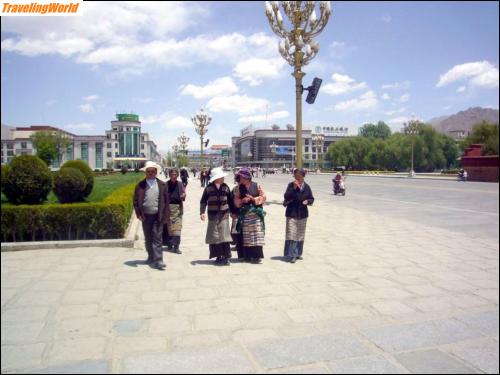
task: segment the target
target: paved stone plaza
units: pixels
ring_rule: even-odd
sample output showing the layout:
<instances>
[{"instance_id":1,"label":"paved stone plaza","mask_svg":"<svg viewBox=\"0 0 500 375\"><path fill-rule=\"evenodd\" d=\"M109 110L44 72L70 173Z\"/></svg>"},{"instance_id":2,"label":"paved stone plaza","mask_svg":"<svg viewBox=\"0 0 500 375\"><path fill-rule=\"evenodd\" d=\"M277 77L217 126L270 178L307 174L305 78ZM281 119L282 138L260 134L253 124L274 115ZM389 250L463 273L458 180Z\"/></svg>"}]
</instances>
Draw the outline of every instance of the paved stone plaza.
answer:
<instances>
[{"instance_id":1,"label":"paved stone plaza","mask_svg":"<svg viewBox=\"0 0 500 375\"><path fill-rule=\"evenodd\" d=\"M349 178L346 197L334 197L329 192L329 177L308 176L317 199L310 212L303 260L293 265L282 260L285 221L282 198L287 176L269 176L262 180L269 200L267 207L265 260L261 265L233 262L230 267L216 266L208 259L208 246L204 244L206 222L201 222L198 215L201 190L197 180L189 183L181 247L184 254L165 253L167 269L163 272L149 268L143 261L146 257L142 240L136 241L135 248L86 248L5 252L1 254L2 296L2 373L314 373L498 373L499 296L498 184L458 184L454 182L411 181L412 186L391 179ZM452 202L463 193L473 195L478 202ZM373 198L359 186L373 182ZM386 190L394 183L406 199ZM472 220L472 229L464 224Z\"/></svg>"}]
</instances>

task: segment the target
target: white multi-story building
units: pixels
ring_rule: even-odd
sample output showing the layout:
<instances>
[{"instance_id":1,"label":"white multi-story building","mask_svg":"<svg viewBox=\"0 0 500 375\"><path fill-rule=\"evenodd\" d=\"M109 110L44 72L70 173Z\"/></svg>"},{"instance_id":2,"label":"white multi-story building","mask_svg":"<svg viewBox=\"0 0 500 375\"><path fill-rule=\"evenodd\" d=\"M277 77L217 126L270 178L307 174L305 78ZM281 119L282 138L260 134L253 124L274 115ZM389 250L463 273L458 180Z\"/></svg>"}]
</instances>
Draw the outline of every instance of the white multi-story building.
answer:
<instances>
[{"instance_id":1,"label":"white multi-story building","mask_svg":"<svg viewBox=\"0 0 500 375\"><path fill-rule=\"evenodd\" d=\"M2 124L1 135L1 164L8 164L14 156L23 155L36 155L36 150L32 144L30 136L39 131L59 131L66 135L70 143L67 149L58 160L54 161L52 167L57 169L64 161L79 159L85 161L92 169L115 168L120 168L124 165L133 168L142 166L148 159L161 164L162 160L156 145L149 137L148 133L141 132L141 125L138 114L116 114L117 121L111 121L111 129L106 131L104 136L96 135L76 135L55 127L49 126L11 127Z\"/></svg>"}]
</instances>

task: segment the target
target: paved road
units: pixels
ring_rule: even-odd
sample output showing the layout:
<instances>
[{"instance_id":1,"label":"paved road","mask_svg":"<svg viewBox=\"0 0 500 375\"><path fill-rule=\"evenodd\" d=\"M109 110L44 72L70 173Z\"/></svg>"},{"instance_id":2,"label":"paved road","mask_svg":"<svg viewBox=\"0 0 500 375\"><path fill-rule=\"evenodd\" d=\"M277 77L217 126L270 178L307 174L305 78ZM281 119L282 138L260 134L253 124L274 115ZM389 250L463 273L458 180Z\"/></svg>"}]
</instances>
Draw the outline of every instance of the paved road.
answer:
<instances>
[{"instance_id":1,"label":"paved road","mask_svg":"<svg viewBox=\"0 0 500 375\"><path fill-rule=\"evenodd\" d=\"M317 198L308 222L303 260L291 265L283 259L285 221L282 194L289 176L273 176L262 180L271 204L267 204L265 260L260 266L233 261L230 267L218 267L208 260L208 246L204 244L206 225L199 217L200 188L196 180L188 184L182 241L183 254L164 253L167 269L163 272L151 269L142 262L146 256L141 231L133 249L98 247L1 252L1 331L2 373L390 373L498 373L499 291L499 241L487 218L498 218L498 185L361 178L349 178L347 197L330 196L328 176L308 176ZM478 226L489 226L486 231L476 226L469 235L449 230L463 227L470 211L483 212ZM454 210L453 199L468 198L460 210ZM433 217L455 219L453 227ZM435 206L446 207L437 214Z\"/></svg>"},{"instance_id":2,"label":"paved road","mask_svg":"<svg viewBox=\"0 0 500 375\"><path fill-rule=\"evenodd\" d=\"M495 183L463 182L441 180L409 179L403 179L376 177L348 176L346 181L347 193L345 197L333 195L331 187L331 175L321 175L309 174L306 181L311 185L314 195L336 207L344 207L372 213L385 217L396 219L403 219L465 234L473 238L499 239L499 185ZM291 179L289 175L270 175L265 178L259 178L260 182L274 191L284 190L286 183Z\"/></svg>"}]
</instances>

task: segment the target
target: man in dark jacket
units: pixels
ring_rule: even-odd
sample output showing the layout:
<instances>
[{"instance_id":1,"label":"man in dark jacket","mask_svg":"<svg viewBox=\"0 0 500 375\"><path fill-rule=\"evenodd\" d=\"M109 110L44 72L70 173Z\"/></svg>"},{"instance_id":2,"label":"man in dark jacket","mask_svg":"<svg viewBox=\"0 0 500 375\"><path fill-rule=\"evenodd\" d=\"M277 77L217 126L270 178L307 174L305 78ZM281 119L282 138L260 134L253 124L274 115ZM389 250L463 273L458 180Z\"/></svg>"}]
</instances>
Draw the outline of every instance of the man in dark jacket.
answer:
<instances>
[{"instance_id":1,"label":"man in dark jacket","mask_svg":"<svg viewBox=\"0 0 500 375\"><path fill-rule=\"evenodd\" d=\"M143 169L146 174L146 178L138 183L135 190L134 197L134 208L137 217L142 223L145 239L145 244L148 255L147 263L152 267L161 270L165 269L166 265L163 261L162 244L162 239L163 225L168 223L169 219L169 201L168 192L163 181L157 177L161 171L161 167L154 162L148 161Z\"/></svg>"}]
</instances>

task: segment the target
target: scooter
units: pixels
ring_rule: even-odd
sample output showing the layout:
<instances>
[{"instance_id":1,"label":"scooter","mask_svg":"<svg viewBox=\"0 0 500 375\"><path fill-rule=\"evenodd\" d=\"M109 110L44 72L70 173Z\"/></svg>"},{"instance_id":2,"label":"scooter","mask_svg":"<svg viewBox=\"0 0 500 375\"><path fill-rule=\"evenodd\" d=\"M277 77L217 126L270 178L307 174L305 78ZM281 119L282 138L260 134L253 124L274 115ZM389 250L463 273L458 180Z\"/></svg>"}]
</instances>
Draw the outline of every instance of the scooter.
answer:
<instances>
[{"instance_id":1,"label":"scooter","mask_svg":"<svg viewBox=\"0 0 500 375\"><path fill-rule=\"evenodd\" d=\"M333 191L334 195L340 194L344 196L346 192L345 185L344 181L342 180L339 181L334 179L333 182Z\"/></svg>"}]
</instances>

